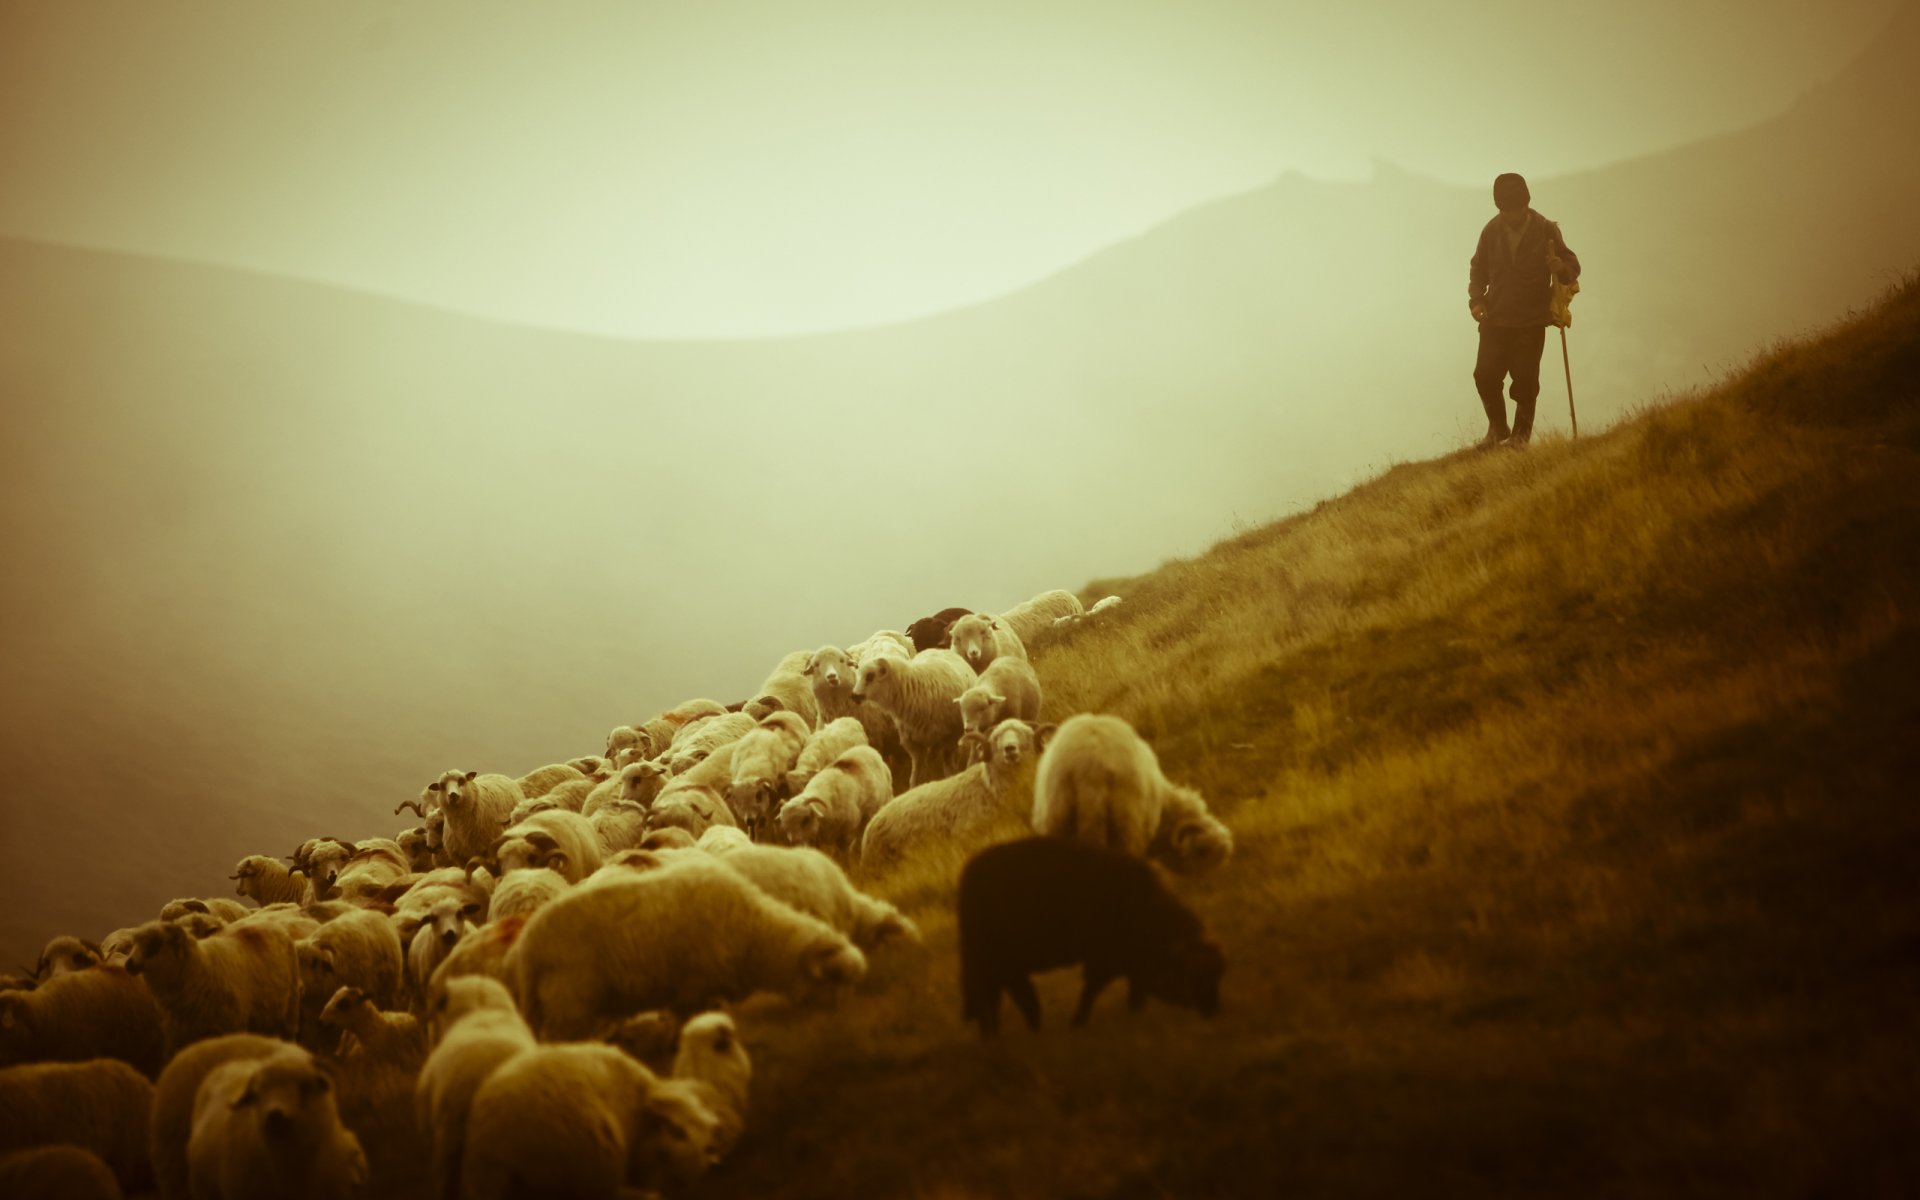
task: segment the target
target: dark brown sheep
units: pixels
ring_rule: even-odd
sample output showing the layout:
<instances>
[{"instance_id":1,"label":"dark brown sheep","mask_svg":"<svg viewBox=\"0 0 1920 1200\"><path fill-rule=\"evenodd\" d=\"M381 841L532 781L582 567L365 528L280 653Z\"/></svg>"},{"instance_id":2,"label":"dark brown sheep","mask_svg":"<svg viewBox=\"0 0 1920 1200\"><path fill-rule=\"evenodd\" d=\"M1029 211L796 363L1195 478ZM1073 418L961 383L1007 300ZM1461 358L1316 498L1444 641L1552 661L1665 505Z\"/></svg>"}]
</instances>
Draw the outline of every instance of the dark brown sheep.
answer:
<instances>
[{"instance_id":1,"label":"dark brown sheep","mask_svg":"<svg viewBox=\"0 0 1920 1200\"><path fill-rule=\"evenodd\" d=\"M906 632L916 651L923 651L934 648L950 648L949 630L958 619L971 614L973 610L957 607L952 607L916 621L907 627Z\"/></svg>"},{"instance_id":2,"label":"dark brown sheep","mask_svg":"<svg viewBox=\"0 0 1920 1200\"><path fill-rule=\"evenodd\" d=\"M959 880L958 922L964 1019L977 1021L985 1037L997 1033L1001 992L1008 993L1034 1030L1040 1025L1039 1001L1030 976L1034 972L1081 964L1084 984L1072 1023L1084 1025L1100 992L1117 977L1128 979L1130 1009L1139 1010L1150 995L1212 1016L1219 1009L1218 989L1225 962L1218 947L1206 938L1199 918L1167 890L1153 867L1138 858L1102 847L1054 837L1035 837L983 849L965 865Z\"/></svg>"}]
</instances>

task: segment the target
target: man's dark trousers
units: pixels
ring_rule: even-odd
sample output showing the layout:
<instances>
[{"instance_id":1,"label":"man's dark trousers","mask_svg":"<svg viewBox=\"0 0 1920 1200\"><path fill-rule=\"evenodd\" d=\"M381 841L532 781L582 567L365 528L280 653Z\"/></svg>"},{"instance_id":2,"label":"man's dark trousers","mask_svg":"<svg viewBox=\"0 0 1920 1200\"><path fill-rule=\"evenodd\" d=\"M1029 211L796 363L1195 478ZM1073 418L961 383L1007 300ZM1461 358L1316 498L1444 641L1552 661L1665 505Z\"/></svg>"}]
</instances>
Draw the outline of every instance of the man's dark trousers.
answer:
<instances>
[{"instance_id":1,"label":"man's dark trousers","mask_svg":"<svg viewBox=\"0 0 1920 1200\"><path fill-rule=\"evenodd\" d=\"M1482 323L1479 329L1480 340L1474 375L1475 384L1493 430L1499 432L1509 430L1502 387L1508 374L1512 377L1511 394L1515 407L1510 436L1517 442L1529 441L1540 387L1540 369L1545 340L1545 327L1505 327Z\"/></svg>"}]
</instances>

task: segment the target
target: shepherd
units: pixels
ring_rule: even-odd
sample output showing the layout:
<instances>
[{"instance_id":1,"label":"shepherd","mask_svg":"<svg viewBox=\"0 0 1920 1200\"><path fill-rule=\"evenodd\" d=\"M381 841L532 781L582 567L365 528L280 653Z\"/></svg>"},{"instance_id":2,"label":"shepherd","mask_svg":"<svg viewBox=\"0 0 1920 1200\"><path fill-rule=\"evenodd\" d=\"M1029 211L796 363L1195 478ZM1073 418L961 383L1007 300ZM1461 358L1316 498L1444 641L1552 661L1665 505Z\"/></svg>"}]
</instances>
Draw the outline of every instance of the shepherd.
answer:
<instances>
[{"instance_id":1,"label":"shepherd","mask_svg":"<svg viewBox=\"0 0 1920 1200\"><path fill-rule=\"evenodd\" d=\"M1520 174L1504 173L1494 180L1493 197L1498 213L1483 227L1470 265L1469 310L1479 326L1479 345L1473 378L1488 419L1488 431L1476 447L1483 450L1503 445L1519 450L1530 442L1540 382L1540 368L1548 324L1556 323L1551 308L1555 282L1569 286L1577 281L1581 263L1565 243L1558 225L1531 209L1529 186ZM1502 388L1510 376L1514 412L1510 427Z\"/></svg>"}]
</instances>

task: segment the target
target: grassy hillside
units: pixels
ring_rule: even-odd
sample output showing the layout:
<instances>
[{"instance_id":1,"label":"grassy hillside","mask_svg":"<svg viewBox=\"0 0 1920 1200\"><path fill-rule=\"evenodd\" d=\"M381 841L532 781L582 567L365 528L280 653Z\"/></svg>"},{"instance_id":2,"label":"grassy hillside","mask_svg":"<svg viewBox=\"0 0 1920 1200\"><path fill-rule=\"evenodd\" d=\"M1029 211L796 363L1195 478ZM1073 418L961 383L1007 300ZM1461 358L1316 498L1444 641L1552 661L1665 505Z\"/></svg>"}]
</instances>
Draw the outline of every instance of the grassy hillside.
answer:
<instances>
[{"instance_id":1,"label":"grassy hillside","mask_svg":"<svg viewBox=\"0 0 1920 1200\"><path fill-rule=\"evenodd\" d=\"M1095 585L1127 596L1119 617L1037 655L1052 718L1087 709L1125 714L1155 742L1170 776L1200 785L1240 837L1237 858L1212 878L1178 881L1227 951L1226 1012L1213 1022L1157 1005L1133 1019L1111 992L1085 1031L1067 1030L1074 973L1042 981L1050 1027L984 1044L959 1021L950 880L959 856L867 882L910 908L929 934L923 956L882 961L855 1001L831 1013L751 1007L742 1017L758 1068L751 1134L700 1195L1086 1196L1548 1194L1910 1194L1920 1183L1920 1145L1909 1136L1920 1104L1920 811L1913 802L1920 769L1920 281L1819 339L1771 351L1714 390L1661 405L1598 437L1397 467L1350 494L1137 579Z\"/></svg>"}]
</instances>

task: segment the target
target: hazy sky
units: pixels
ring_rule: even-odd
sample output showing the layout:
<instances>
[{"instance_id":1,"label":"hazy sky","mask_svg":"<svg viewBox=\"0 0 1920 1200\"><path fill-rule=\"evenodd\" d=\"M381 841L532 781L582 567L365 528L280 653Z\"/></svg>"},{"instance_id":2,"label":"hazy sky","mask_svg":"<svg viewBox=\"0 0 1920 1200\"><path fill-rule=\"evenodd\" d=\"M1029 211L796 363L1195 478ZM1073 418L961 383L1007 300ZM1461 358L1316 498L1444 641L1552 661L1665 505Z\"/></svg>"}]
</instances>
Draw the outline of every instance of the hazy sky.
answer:
<instances>
[{"instance_id":1,"label":"hazy sky","mask_svg":"<svg viewBox=\"0 0 1920 1200\"><path fill-rule=\"evenodd\" d=\"M1897 0L1629 0L1549 7L1517 0L1248 3L1243 0L973 0L967 4L877 0L508 3L485 0L343 0L298 4L198 0L151 4L0 0L0 233L200 259L361 286L518 321L647 336L755 335L892 321L1000 294L1208 198L1262 185L1287 168L1324 176L1364 175L1375 156L1451 181L1479 183L1508 168L1542 176L1639 154L1767 117L1861 50Z\"/></svg>"}]
</instances>

